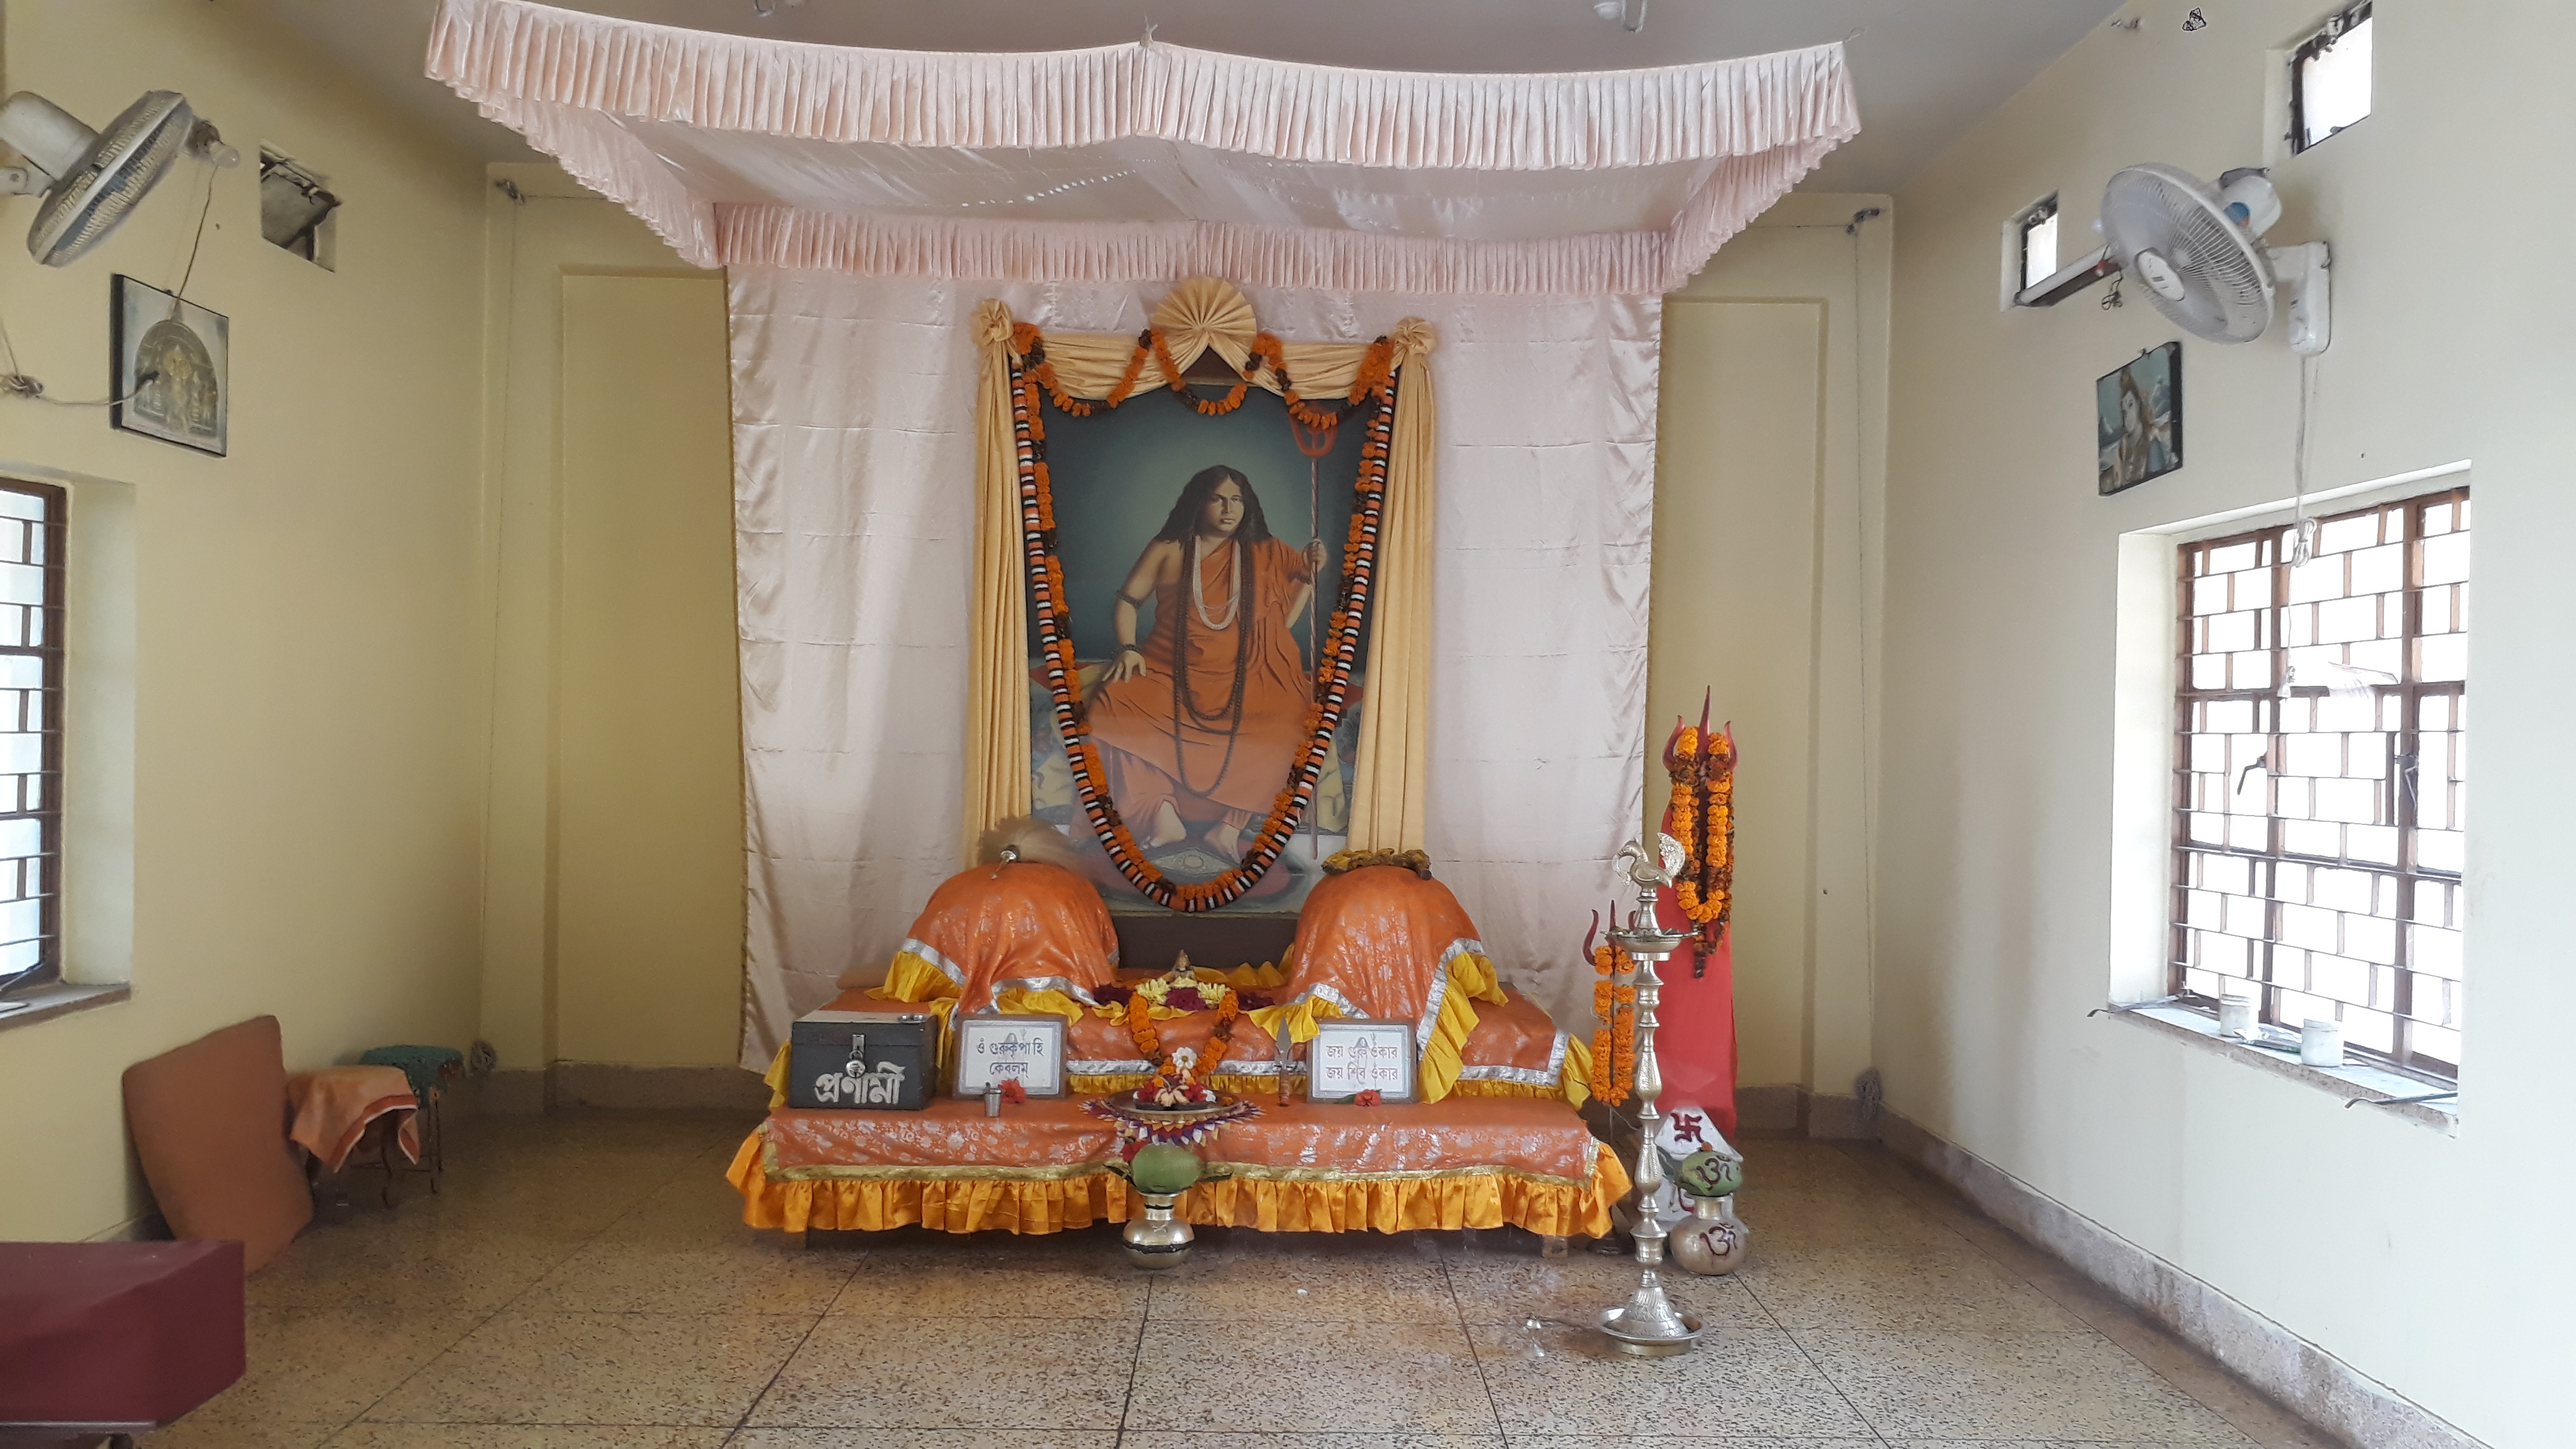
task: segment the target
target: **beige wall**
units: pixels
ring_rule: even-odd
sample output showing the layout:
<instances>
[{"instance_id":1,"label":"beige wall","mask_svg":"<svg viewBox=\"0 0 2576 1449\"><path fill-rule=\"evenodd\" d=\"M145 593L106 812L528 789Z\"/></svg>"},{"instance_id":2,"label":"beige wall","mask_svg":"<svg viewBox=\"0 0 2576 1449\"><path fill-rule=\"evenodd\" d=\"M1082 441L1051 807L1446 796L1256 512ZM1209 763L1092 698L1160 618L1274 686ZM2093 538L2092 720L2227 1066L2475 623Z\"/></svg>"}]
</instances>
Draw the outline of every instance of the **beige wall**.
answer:
<instances>
[{"instance_id":1,"label":"beige wall","mask_svg":"<svg viewBox=\"0 0 2576 1449\"><path fill-rule=\"evenodd\" d=\"M745 872L734 590L726 299L722 278L572 274L563 277L561 626L557 740L556 959L557 1054L568 1061L658 1065L731 1064L739 1055Z\"/></svg>"},{"instance_id":2,"label":"beige wall","mask_svg":"<svg viewBox=\"0 0 2576 1449\"><path fill-rule=\"evenodd\" d=\"M2554 1219L2575 1186L2553 1072L2576 1001L2563 913L2576 863L2576 787L2563 742L2576 694L2566 663L2576 584L2561 555L2576 523L2569 466L2570 300L2558 285L2572 202L2554 178L2576 122L2557 61L2576 40L2576 8L2379 0L2375 114L2304 155L2277 159L2266 98L2277 56L2325 7L2265 0L2208 8L2208 29L2183 32L2184 0L2144 0L2137 32L2098 30L1901 191L1888 483L1876 1043L1891 1106L2498 1447L2565 1443L2556 1370L2576 1268ZM1998 229L2026 202L2059 191L2069 238L2084 238L2111 170L2153 158L2203 174L2271 159L2288 208L2273 241L2332 240L2335 338L2320 373L2313 484L2329 488L2470 458L2478 497L2467 1046L2456 1135L2362 1107L2116 1020L2087 1017L2140 943L2112 936L2115 583L2122 534L2288 496L2297 371L2279 327L2251 346L2184 343L2187 467L2107 501L2093 495L2093 378L2178 332L2140 299L2104 312L2094 291L2049 311L1997 309Z\"/></svg>"},{"instance_id":3,"label":"beige wall","mask_svg":"<svg viewBox=\"0 0 2576 1449\"><path fill-rule=\"evenodd\" d=\"M81 1237L112 1228L144 1208L128 1169L118 1077L127 1064L249 1015L278 1015L290 1069L321 1065L387 1041L470 1041L475 1027L482 696L476 568L480 172L474 164L426 146L361 93L300 58L292 43L196 0L14 0L5 7L5 90L32 89L101 124L148 88L179 89L253 160L218 176L190 297L231 319L231 455L221 460L111 429L103 412L0 400L0 469L72 478L74 732L67 808L89 812L66 873L76 919L72 975L133 981L131 1001L0 1032L0 1238ZM107 245L64 270L36 266L20 244L34 202L0 203L0 307L22 367L64 399L101 397L107 371L110 276L122 272L166 288L186 254L202 172L184 162ZM326 272L265 243L258 232L255 155L268 140L329 174L349 205L339 223L338 272Z\"/></svg>"},{"instance_id":4,"label":"beige wall","mask_svg":"<svg viewBox=\"0 0 2576 1449\"><path fill-rule=\"evenodd\" d=\"M1676 715L1696 721L1704 688L1713 688L1712 721L1733 721L1743 762L1737 777L1738 859L1733 936L1740 1083L1844 1095L1871 1061L1866 826L1866 591L1875 587L1885 385L1890 202L1886 196L1815 194L1786 197L1666 303L1659 422L1648 724L1648 817L1659 816L1669 785L1656 761ZM1883 213L1847 233L1855 213L1872 207Z\"/></svg>"},{"instance_id":5,"label":"beige wall","mask_svg":"<svg viewBox=\"0 0 2576 1449\"><path fill-rule=\"evenodd\" d=\"M495 526L489 539L494 696L481 1022L505 1072L537 1071L561 1060L651 1066L732 1066L738 1046L743 875L725 312L721 280L686 267L636 219L546 164L494 166L520 199L494 188L487 199L488 443Z\"/></svg>"}]
</instances>

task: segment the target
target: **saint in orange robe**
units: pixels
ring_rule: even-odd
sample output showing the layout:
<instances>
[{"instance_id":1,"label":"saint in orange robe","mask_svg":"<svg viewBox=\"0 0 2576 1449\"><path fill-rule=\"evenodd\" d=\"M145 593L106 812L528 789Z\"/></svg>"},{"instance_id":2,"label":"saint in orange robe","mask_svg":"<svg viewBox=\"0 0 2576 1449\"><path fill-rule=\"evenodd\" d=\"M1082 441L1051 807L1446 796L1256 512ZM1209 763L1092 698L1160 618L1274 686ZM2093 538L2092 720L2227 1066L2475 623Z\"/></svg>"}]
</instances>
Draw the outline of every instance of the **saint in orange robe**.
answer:
<instances>
[{"instance_id":1,"label":"saint in orange robe","mask_svg":"<svg viewBox=\"0 0 2576 1449\"><path fill-rule=\"evenodd\" d=\"M1168 799L1185 820L1220 819L1238 830L1269 811L1303 740L1312 684L1290 630L1289 606L1311 575L1305 553L1274 538L1215 547L1196 563L1202 575L1194 598L1187 564L1176 583L1154 588L1154 624L1140 645L1146 672L1102 687L1089 705L1089 729L1103 748L1112 794L1121 815L1140 829ZM1247 554L1252 566L1231 619L1226 601L1236 599L1237 569ZM1185 673L1189 698L1181 700L1175 687L1176 659ZM1231 707L1241 666L1241 712Z\"/></svg>"}]
</instances>

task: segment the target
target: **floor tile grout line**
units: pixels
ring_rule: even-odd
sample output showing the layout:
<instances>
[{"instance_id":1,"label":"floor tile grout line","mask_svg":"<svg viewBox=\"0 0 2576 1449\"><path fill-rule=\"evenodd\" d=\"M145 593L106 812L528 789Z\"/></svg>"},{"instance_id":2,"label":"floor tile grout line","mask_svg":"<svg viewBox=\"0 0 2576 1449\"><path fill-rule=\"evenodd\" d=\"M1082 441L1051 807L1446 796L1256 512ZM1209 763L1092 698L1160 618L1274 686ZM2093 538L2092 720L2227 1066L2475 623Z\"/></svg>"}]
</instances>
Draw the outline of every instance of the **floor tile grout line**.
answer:
<instances>
[{"instance_id":1,"label":"floor tile grout line","mask_svg":"<svg viewBox=\"0 0 2576 1449\"><path fill-rule=\"evenodd\" d=\"M1150 1307L1155 1287L1155 1279L1149 1274L1144 1280L1145 1296L1138 1309L1137 1334L1125 1393L1122 1399L1121 1416L1112 1441L1113 1449L1123 1449L1129 1429L1128 1419L1132 1413L1134 1392L1141 1369L1143 1343L1152 1319Z\"/></svg>"},{"instance_id":2,"label":"floor tile grout line","mask_svg":"<svg viewBox=\"0 0 2576 1449\"><path fill-rule=\"evenodd\" d=\"M1477 1343L1473 1325L1468 1323L1448 1261L1441 1259L1436 1264L1457 1315L1458 1325L1469 1350L1470 1363L1475 1369L1494 1421L1497 1444L1508 1445L1508 1437L1499 1403L1495 1396L1491 1380L1485 1371L1480 1348Z\"/></svg>"},{"instance_id":3,"label":"floor tile grout line","mask_svg":"<svg viewBox=\"0 0 2576 1449\"><path fill-rule=\"evenodd\" d=\"M2057 1331L2079 1333L2099 1340L2177 1393L2259 1445L2253 1430L2140 1356L2105 1330L2092 1313L2052 1291L1971 1233L1944 1222L1942 1226L1965 1243L2000 1274L2042 1298L2079 1325L2078 1329ZM1971 1223L1981 1223L2010 1238L2028 1252L2047 1258L2047 1250L2024 1238L1961 1195L1925 1175L1913 1165L1879 1151L1874 1161L1848 1148L1838 1148L1842 1156L1860 1166L1872 1180L1886 1183L1892 1193L1913 1203L1964 1211ZM2306 1422L2247 1385L2247 1393L2304 1427ZM2081 1278L2071 1264L2060 1264L2066 1273ZM2207 1357L2186 1343L2181 1346L2194 1356ZM2173 1336L2147 1320L2150 1331ZM2213 1361L2217 1371L2233 1379L2224 1366Z\"/></svg>"},{"instance_id":4,"label":"floor tile grout line","mask_svg":"<svg viewBox=\"0 0 2576 1449\"><path fill-rule=\"evenodd\" d=\"M740 1417L735 1421L724 1442L728 1444L746 1432L749 1419L758 1412L760 1406L784 1372L823 1324L827 1314L818 1312L797 1341L779 1361L778 1365L752 1398Z\"/></svg>"},{"instance_id":5,"label":"floor tile grout line","mask_svg":"<svg viewBox=\"0 0 2576 1449\"><path fill-rule=\"evenodd\" d=\"M706 1153L702 1152L675 1166L666 1178L638 1194L630 1206L574 1245L568 1252L530 1279L519 1291L489 1311L458 1336L415 1367L333 1431L333 1438L367 1419L367 1415L472 1336L511 1308L565 1263L569 1263L659 1193L677 1181Z\"/></svg>"},{"instance_id":6,"label":"floor tile grout line","mask_svg":"<svg viewBox=\"0 0 2576 1449\"><path fill-rule=\"evenodd\" d=\"M1740 1286L1781 1335L1836 1396L1876 1442L1883 1446L1891 1442L1877 1424L1852 1401L1843 1387L1784 1323L1763 1299L1750 1280L1743 1280Z\"/></svg>"}]
</instances>

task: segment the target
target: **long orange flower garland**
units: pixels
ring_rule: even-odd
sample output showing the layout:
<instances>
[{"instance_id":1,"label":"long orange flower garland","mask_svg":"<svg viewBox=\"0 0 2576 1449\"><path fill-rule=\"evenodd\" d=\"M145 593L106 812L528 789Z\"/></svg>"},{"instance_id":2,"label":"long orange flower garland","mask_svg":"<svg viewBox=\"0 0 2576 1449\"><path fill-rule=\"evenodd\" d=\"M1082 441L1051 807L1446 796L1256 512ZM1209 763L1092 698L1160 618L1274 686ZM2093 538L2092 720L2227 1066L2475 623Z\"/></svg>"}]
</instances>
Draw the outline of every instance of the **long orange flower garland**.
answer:
<instances>
[{"instance_id":1,"label":"long orange flower garland","mask_svg":"<svg viewBox=\"0 0 2576 1449\"><path fill-rule=\"evenodd\" d=\"M1061 563L1057 556L1051 481L1045 457L1041 395L1072 416L1088 416L1094 406L1065 395L1045 354L1041 329L1026 323L1014 325L1010 365L1024 545L1053 715L1067 752L1077 794L1112 863L1141 894L1167 908L1190 912L1215 909L1242 897L1283 853L1312 798L1334 733L1347 707L1360 630L1372 584L1387 478L1396 390L1391 339L1381 336L1370 346L1340 414L1315 409L1290 392L1277 339L1258 335L1243 374L1249 383L1265 361L1280 381L1292 415L1317 426L1365 408L1367 420L1337 602L1327 622L1305 726L1306 744L1292 761L1287 781L1238 864L1208 882L1175 885L1146 857L1110 797L1104 762L1087 729ZM1171 387L1203 412L1216 416L1241 405L1246 387L1237 387L1221 405L1191 396L1156 333L1148 328L1105 406L1124 402L1151 357Z\"/></svg>"},{"instance_id":2,"label":"long orange flower garland","mask_svg":"<svg viewBox=\"0 0 2576 1449\"><path fill-rule=\"evenodd\" d=\"M1692 863L1674 885L1677 902L1707 950L1715 948L1730 915L1734 828L1731 805L1734 755L1731 738L1714 733L1704 741L1697 727L1683 726L1669 750L1673 762L1670 833L1684 843Z\"/></svg>"}]
</instances>

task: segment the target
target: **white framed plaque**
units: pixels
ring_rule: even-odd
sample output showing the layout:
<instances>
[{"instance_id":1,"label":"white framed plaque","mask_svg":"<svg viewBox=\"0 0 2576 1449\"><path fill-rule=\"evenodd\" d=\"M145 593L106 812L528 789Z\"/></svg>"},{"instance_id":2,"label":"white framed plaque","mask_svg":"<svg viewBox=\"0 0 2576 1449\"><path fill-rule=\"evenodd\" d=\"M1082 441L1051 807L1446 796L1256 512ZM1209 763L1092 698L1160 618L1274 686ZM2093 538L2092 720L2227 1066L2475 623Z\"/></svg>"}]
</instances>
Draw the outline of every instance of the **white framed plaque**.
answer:
<instances>
[{"instance_id":1,"label":"white framed plaque","mask_svg":"<svg viewBox=\"0 0 2576 1449\"><path fill-rule=\"evenodd\" d=\"M1042 1014L965 1016L956 1022L956 1095L976 1098L1007 1080L1018 1080L1029 1097L1064 1096L1066 1023L1060 1016Z\"/></svg>"},{"instance_id":2,"label":"white framed plaque","mask_svg":"<svg viewBox=\"0 0 2576 1449\"><path fill-rule=\"evenodd\" d=\"M1362 1091L1375 1091L1384 1102L1412 1101L1417 1094L1412 1025L1404 1021L1319 1018L1317 1035L1308 1045L1309 1101L1319 1103L1346 1102Z\"/></svg>"}]
</instances>

